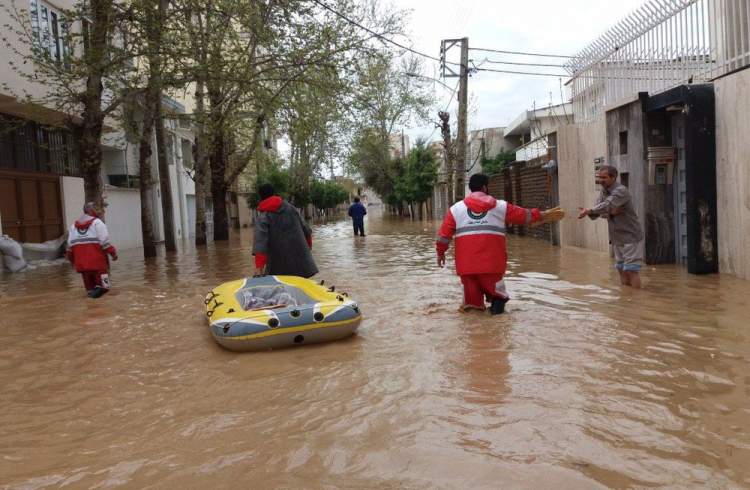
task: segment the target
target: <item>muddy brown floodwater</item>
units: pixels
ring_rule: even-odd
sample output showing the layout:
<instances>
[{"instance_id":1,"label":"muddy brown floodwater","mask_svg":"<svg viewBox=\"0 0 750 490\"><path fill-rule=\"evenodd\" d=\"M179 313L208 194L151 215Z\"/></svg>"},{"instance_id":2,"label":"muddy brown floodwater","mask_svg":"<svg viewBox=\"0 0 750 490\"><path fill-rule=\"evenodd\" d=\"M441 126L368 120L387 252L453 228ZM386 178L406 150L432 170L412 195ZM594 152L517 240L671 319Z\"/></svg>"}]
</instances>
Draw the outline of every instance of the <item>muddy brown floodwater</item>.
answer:
<instances>
[{"instance_id":1,"label":"muddy brown floodwater","mask_svg":"<svg viewBox=\"0 0 750 490\"><path fill-rule=\"evenodd\" d=\"M211 338L202 314L204 293L217 284L249 274L251 235L246 230L224 243L142 263L139 250L123 252L112 273L114 292L99 300L85 299L79 277L63 262L16 275L0 274L0 486L20 489L129 487L134 488L622 488L661 486L685 488L741 488L750 486L750 283L727 276L691 276L681 267L661 266L644 271L644 291L621 290L606 254L554 247L532 238L510 236L509 313L498 317L458 314L461 286L450 270L435 268L433 244L437 223L415 223L371 215L364 238L353 239L348 221L315 226L314 252L324 279L359 300L365 317L358 336L342 342L271 352L236 354L221 349Z\"/></svg>"}]
</instances>

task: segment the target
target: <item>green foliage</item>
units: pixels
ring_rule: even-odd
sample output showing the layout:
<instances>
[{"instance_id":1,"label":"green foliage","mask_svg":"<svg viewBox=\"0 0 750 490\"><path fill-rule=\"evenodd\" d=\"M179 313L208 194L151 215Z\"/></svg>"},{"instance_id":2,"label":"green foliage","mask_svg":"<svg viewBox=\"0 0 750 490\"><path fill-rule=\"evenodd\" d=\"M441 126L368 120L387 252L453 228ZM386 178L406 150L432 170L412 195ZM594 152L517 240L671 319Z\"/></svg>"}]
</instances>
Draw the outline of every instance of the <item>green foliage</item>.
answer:
<instances>
[{"instance_id":1,"label":"green foliage","mask_svg":"<svg viewBox=\"0 0 750 490\"><path fill-rule=\"evenodd\" d=\"M260 201L258 190L262 184L270 184L273 186L275 193L285 199L290 199L289 191L291 187L291 179L288 171L277 166L270 166L263 170L256 180L254 191L248 197L248 204L253 209L257 208Z\"/></svg>"},{"instance_id":2,"label":"green foliage","mask_svg":"<svg viewBox=\"0 0 750 490\"><path fill-rule=\"evenodd\" d=\"M404 74L419 74L422 70L421 60L414 58L403 58L399 61L390 53L379 53L357 61L355 81L356 90L351 102L351 109L360 116L355 126L348 162L349 168L364 179L366 183L385 199L394 192L394 181L400 173L400 165L391 159L389 137L397 127L409 125L413 121L423 121L427 119L433 99L429 92L429 85L424 78L408 76Z\"/></svg>"},{"instance_id":3,"label":"green foliage","mask_svg":"<svg viewBox=\"0 0 750 490\"><path fill-rule=\"evenodd\" d=\"M302 191L295 187L290 171L279 166L270 166L263 170L257 180L253 191L248 198L248 203L251 208L256 209L260 201L258 190L262 184L271 184L274 188L275 194L290 201L297 207L303 207L310 203L319 209L329 209L334 208L339 204L348 200L349 194L341 185L330 181L312 180L307 187Z\"/></svg>"},{"instance_id":4,"label":"green foliage","mask_svg":"<svg viewBox=\"0 0 750 490\"><path fill-rule=\"evenodd\" d=\"M394 185L394 197L397 202L420 203L428 200L432 194L434 184L437 178L437 164L433 153L428 149L423 141L418 141L416 147L410 151L406 159L403 164L403 170L399 176L397 174Z\"/></svg>"},{"instance_id":5,"label":"green foliage","mask_svg":"<svg viewBox=\"0 0 750 490\"><path fill-rule=\"evenodd\" d=\"M509 164L515 161L515 153L513 152L503 150L493 158L482 158L482 172L488 175L491 175L499 173Z\"/></svg>"},{"instance_id":6,"label":"green foliage","mask_svg":"<svg viewBox=\"0 0 750 490\"><path fill-rule=\"evenodd\" d=\"M430 198L437 176L437 163L433 154L426 146L425 142L419 140L404 161L398 158L393 159L389 157L388 142L380 138L380 134L375 128L369 131L360 133L355 141L351 158L356 159L356 165L365 181L389 204L393 206L398 206L405 202L409 203L424 202Z\"/></svg>"},{"instance_id":7,"label":"green foliage","mask_svg":"<svg viewBox=\"0 0 750 490\"><path fill-rule=\"evenodd\" d=\"M340 185L334 182L314 180L310 186L310 201L315 207L322 210L334 208L339 204L348 200L349 196L348 192Z\"/></svg>"},{"instance_id":8,"label":"green foliage","mask_svg":"<svg viewBox=\"0 0 750 490\"><path fill-rule=\"evenodd\" d=\"M373 127L360 130L354 137L349 158L350 165L376 193L385 198L393 192L393 183L396 169L389 155L389 145L387 137L383 137L382 133Z\"/></svg>"}]
</instances>

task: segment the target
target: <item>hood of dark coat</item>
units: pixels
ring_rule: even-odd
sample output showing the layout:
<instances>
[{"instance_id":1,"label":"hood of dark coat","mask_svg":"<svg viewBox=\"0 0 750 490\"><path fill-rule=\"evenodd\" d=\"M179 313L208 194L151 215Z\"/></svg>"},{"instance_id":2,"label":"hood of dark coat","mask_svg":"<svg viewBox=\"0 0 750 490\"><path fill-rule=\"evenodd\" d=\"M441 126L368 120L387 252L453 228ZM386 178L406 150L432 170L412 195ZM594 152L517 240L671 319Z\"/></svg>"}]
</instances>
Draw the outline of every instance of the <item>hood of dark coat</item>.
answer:
<instances>
[{"instance_id":1,"label":"hood of dark coat","mask_svg":"<svg viewBox=\"0 0 750 490\"><path fill-rule=\"evenodd\" d=\"M279 196L273 196L261 201L258 206L258 210L262 212L275 212L279 211L283 203L283 199Z\"/></svg>"}]
</instances>

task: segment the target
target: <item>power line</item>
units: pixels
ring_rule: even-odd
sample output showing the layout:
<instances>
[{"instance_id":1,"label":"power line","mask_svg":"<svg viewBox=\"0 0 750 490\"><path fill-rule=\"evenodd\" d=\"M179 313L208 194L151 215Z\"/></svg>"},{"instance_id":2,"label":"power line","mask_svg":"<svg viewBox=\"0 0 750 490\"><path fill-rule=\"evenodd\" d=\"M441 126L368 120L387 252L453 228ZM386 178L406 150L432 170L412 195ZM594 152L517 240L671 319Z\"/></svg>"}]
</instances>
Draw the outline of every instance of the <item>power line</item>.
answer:
<instances>
[{"instance_id":1,"label":"power line","mask_svg":"<svg viewBox=\"0 0 750 490\"><path fill-rule=\"evenodd\" d=\"M447 63L455 65L459 65L459 63L444 61L438 58L416 50L399 43L376 32L351 19L319 0L311 0L315 3L348 22L371 34L381 40L387 42L412 53L440 63Z\"/></svg>"},{"instance_id":2,"label":"power line","mask_svg":"<svg viewBox=\"0 0 750 490\"><path fill-rule=\"evenodd\" d=\"M571 75L563 74L544 73L536 72L513 71L511 70L502 70L486 68L475 68L476 71L483 71L509 74L528 75L541 76L556 77L560 78L561 77L567 78Z\"/></svg>"},{"instance_id":3,"label":"power line","mask_svg":"<svg viewBox=\"0 0 750 490\"><path fill-rule=\"evenodd\" d=\"M476 48L470 47L469 50L498 53L505 54L520 55L531 56L546 57L555 58L569 58L567 59L575 58L575 56L560 55L548 54L521 52L502 50L493 49L485 48Z\"/></svg>"},{"instance_id":4,"label":"power line","mask_svg":"<svg viewBox=\"0 0 750 490\"><path fill-rule=\"evenodd\" d=\"M510 65L528 66L547 67L557 67L562 68L565 66L558 64L550 64L534 63L514 62L494 60L488 59L486 58L480 62L483 63L497 64Z\"/></svg>"}]
</instances>

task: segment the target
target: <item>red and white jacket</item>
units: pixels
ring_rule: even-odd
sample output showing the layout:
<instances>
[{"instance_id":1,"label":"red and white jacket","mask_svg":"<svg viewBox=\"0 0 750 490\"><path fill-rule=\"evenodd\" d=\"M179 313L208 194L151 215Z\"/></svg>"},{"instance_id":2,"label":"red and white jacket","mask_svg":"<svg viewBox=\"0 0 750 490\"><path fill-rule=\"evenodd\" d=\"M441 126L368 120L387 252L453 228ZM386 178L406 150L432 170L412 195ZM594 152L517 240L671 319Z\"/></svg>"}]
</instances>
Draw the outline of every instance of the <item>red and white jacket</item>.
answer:
<instances>
[{"instance_id":1,"label":"red and white jacket","mask_svg":"<svg viewBox=\"0 0 750 490\"><path fill-rule=\"evenodd\" d=\"M116 258L116 249L109 242L108 230L103 221L95 216L83 215L70 227L68 237L68 256L73 263L77 272L87 272L91 271L104 272L109 269L109 263L106 254Z\"/></svg>"},{"instance_id":2,"label":"red and white jacket","mask_svg":"<svg viewBox=\"0 0 750 490\"><path fill-rule=\"evenodd\" d=\"M449 247L451 239L455 236L456 271L458 275L491 274L505 275L507 264L507 255L505 234L507 225L523 225L538 221L541 217L539 209L527 209L494 198L482 192L473 192L463 200L453 205L446 215L440 228L436 245L437 253L442 256Z\"/></svg>"}]
</instances>

